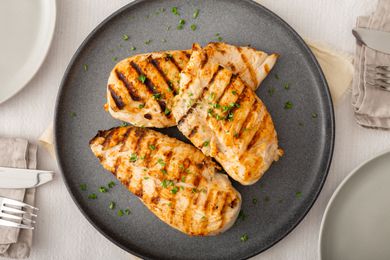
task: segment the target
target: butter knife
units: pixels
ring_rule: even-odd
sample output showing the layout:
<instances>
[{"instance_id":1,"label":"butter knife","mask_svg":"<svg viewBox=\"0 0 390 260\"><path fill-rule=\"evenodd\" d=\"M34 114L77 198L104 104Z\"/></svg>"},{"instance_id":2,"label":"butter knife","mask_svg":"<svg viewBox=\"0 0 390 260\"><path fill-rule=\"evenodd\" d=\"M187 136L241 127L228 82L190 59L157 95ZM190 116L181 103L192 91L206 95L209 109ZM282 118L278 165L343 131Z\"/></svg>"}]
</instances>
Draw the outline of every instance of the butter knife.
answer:
<instances>
[{"instance_id":1,"label":"butter knife","mask_svg":"<svg viewBox=\"0 0 390 260\"><path fill-rule=\"evenodd\" d=\"M22 188L31 188L39 186L48 182L53 179L54 172L50 171L37 170L25 169L16 168L0 167L0 188L7 188L11 189Z\"/></svg>"},{"instance_id":2,"label":"butter knife","mask_svg":"<svg viewBox=\"0 0 390 260\"><path fill-rule=\"evenodd\" d=\"M361 28L357 28L352 30L352 32L356 39L360 42L364 44L368 47L375 50L389 54L390 54L390 33L388 32L379 31Z\"/></svg>"}]
</instances>

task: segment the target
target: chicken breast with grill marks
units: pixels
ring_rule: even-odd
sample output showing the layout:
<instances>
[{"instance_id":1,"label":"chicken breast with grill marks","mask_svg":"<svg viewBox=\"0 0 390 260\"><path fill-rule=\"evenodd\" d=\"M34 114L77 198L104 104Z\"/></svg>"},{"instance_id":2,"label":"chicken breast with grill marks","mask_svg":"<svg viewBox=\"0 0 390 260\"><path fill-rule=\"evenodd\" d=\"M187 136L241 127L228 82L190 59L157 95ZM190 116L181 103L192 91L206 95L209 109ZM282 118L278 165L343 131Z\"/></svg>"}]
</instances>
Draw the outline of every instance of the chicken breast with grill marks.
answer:
<instances>
[{"instance_id":1,"label":"chicken breast with grill marks","mask_svg":"<svg viewBox=\"0 0 390 260\"><path fill-rule=\"evenodd\" d=\"M215 158L232 178L244 185L252 184L259 180L272 163L273 161L277 161L283 152L278 146L277 134L274 127L272 119L263 102L259 99L254 91L239 75L235 74L230 70L221 66L216 60L210 58L207 52L198 45L194 45L192 56L186 68L181 75L180 94L175 97L173 114L178 124L179 130L198 148L206 155Z\"/></svg>"},{"instance_id":2,"label":"chicken breast with grill marks","mask_svg":"<svg viewBox=\"0 0 390 260\"><path fill-rule=\"evenodd\" d=\"M90 142L90 147L105 169L111 172L158 217L167 224L189 235L200 236L215 235L225 231L233 225L238 215L241 205L241 196L234 188L226 175L219 173L220 168L208 157L191 145L185 143L152 130L129 126L115 128L105 131L100 131Z\"/></svg>"},{"instance_id":3,"label":"chicken breast with grill marks","mask_svg":"<svg viewBox=\"0 0 390 260\"><path fill-rule=\"evenodd\" d=\"M107 109L114 118L130 123L137 126L164 128L177 125L171 113L173 104L173 97L179 93L180 89L179 83L180 79L180 73L186 66L189 60L191 54L191 50L183 51L170 51L141 54L122 60L115 66L110 75L107 88ZM222 66L230 69L241 77L247 85L255 90L261 82L267 75L274 65L277 59L277 54L269 55L261 51L248 47L238 47L223 43L210 43L205 47L205 51L211 59L216 61Z\"/></svg>"}]
</instances>

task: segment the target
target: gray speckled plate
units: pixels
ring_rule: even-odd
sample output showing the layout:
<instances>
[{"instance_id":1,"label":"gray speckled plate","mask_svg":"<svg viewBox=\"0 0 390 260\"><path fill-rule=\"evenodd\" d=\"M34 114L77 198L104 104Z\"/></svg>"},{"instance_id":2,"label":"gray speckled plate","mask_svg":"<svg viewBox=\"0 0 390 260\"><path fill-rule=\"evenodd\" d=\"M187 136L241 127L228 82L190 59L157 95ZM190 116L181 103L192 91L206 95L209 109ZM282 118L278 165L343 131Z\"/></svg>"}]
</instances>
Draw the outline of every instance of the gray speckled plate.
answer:
<instances>
[{"instance_id":1,"label":"gray speckled plate","mask_svg":"<svg viewBox=\"0 0 390 260\"><path fill-rule=\"evenodd\" d=\"M199 1L182 1L178 0L164 1L150 0L131 3L108 18L91 33L74 56L65 74L58 96L55 119L55 136L58 160L68 189L80 209L92 224L109 239L124 249L143 258L176 259L240 259L250 257L267 249L285 236L301 221L315 201L324 183L331 160L334 141L334 120L332 104L326 82L316 60L302 40L285 22L263 7L251 1L221 0ZM239 45L251 44L255 48L281 54L278 64L259 89L258 94L266 104L274 120L279 135L280 145L285 151L285 156L271 168L259 182L249 188L233 183L242 194L245 219L240 219L229 231L214 237L190 237L171 228L156 217L133 195L115 180L114 176L103 169L90 150L87 142L99 131L121 124L104 111L106 83L110 71L115 63L115 56L118 60L134 54L153 51L190 48L193 42L205 43L216 40L216 32L228 43ZM115 201L118 208L130 208L132 213L121 217L117 216L117 211L108 209L109 201ZM118 184L107 193L99 193L97 189L113 180ZM175 127L162 131L172 136L185 140ZM180 17L188 21L182 30L176 30ZM177 6L181 17L176 16L170 12L172 6ZM96 192L99 199L89 200L87 194ZM198 19L191 18L197 7L200 11ZM283 108L288 100L294 105L292 109ZM247 234L249 239L245 242L239 241L242 234ZM82 191L79 186L86 182L89 191ZM193 22L198 27L194 32L189 28ZM127 42L121 38L123 34L129 35ZM84 71L84 64L88 64L88 70ZM285 89L286 82L290 88ZM137 47L132 51L131 46Z\"/></svg>"}]
</instances>

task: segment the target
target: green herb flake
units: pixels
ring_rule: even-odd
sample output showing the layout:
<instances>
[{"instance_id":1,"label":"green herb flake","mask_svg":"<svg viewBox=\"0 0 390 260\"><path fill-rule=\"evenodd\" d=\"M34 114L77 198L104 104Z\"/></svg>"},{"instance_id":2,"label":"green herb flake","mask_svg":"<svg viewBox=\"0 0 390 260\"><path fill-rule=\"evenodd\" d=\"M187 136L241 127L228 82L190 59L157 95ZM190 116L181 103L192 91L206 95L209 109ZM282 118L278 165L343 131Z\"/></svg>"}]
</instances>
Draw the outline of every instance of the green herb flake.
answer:
<instances>
[{"instance_id":1,"label":"green herb flake","mask_svg":"<svg viewBox=\"0 0 390 260\"><path fill-rule=\"evenodd\" d=\"M163 161L164 160L160 158L159 157L158 162L161 166L165 166L167 164Z\"/></svg>"},{"instance_id":2,"label":"green herb flake","mask_svg":"<svg viewBox=\"0 0 390 260\"><path fill-rule=\"evenodd\" d=\"M208 140L203 143L203 147L205 147L209 146L210 141Z\"/></svg>"},{"instance_id":3,"label":"green herb flake","mask_svg":"<svg viewBox=\"0 0 390 260\"><path fill-rule=\"evenodd\" d=\"M85 72L88 71L88 66L89 65L85 64L84 63L83 68Z\"/></svg>"},{"instance_id":4,"label":"green herb flake","mask_svg":"<svg viewBox=\"0 0 390 260\"><path fill-rule=\"evenodd\" d=\"M130 162L136 162L138 159L138 157L136 153L135 153L131 154L131 155L129 159Z\"/></svg>"},{"instance_id":5,"label":"green herb flake","mask_svg":"<svg viewBox=\"0 0 390 260\"><path fill-rule=\"evenodd\" d=\"M181 30L185 27L181 24L179 24L177 27L178 30Z\"/></svg>"},{"instance_id":6,"label":"green herb flake","mask_svg":"<svg viewBox=\"0 0 390 260\"><path fill-rule=\"evenodd\" d=\"M174 186L174 185L173 181L169 180L163 180L161 184L163 188L166 188L170 186Z\"/></svg>"},{"instance_id":7,"label":"green herb flake","mask_svg":"<svg viewBox=\"0 0 390 260\"><path fill-rule=\"evenodd\" d=\"M94 193L88 195L88 199L97 199L97 195Z\"/></svg>"},{"instance_id":8,"label":"green herb flake","mask_svg":"<svg viewBox=\"0 0 390 260\"><path fill-rule=\"evenodd\" d=\"M116 204L114 203L116 202L111 201L109 205L109 209L113 210L114 209L115 209Z\"/></svg>"},{"instance_id":9,"label":"green herb flake","mask_svg":"<svg viewBox=\"0 0 390 260\"><path fill-rule=\"evenodd\" d=\"M139 80L140 81L143 83L146 81L146 76L142 74L141 75L140 74L138 78Z\"/></svg>"},{"instance_id":10,"label":"green herb flake","mask_svg":"<svg viewBox=\"0 0 390 260\"><path fill-rule=\"evenodd\" d=\"M233 95L237 95L237 91L233 90L232 93Z\"/></svg>"},{"instance_id":11,"label":"green herb flake","mask_svg":"<svg viewBox=\"0 0 390 260\"><path fill-rule=\"evenodd\" d=\"M113 56L112 61L114 61L114 62L118 60L118 57L114 57Z\"/></svg>"},{"instance_id":12,"label":"green herb flake","mask_svg":"<svg viewBox=\"0 0 390 260\"><path fill-rule=\"evenodd\" d=\"M147 176L145 176L144 179L147 180L150 178Z\"/></svg>"},{"instance_id":13,"label":"green herb flake","mask_svg":"<svg viewBox=\"0 0 390 260\"><path fill-rule=\"evenodd\" d=\"M252 201L253 204L257 204L258 200L255 198L253 198Z\"/></svg>"},{"instance_id":14,"label":"green herb flake","mask_svg":"<svg viewBox=\"0 0 390 260\"><path fill-rule=\"evenodd\" d=\"M184 165L183 164L179 164L179 168L182 169L184 169Z\"/></svg>"},{"instance_id":15,"label":"green herb flake","mask_svg":"<svg viewBox=\"0 0 390 260\"><path fill-rule=\"evenodd\" d=\"M175 186L169 191L173 194L176 194L178 192L178 188L179 187Z\"/></svg>"},{"instance_id":16,"label":"green herb flake","mask_svg":"<svg viewBox=\"0 0 390 260\"><path fill-rule=\"evenodd\" d=\"M289 83L285 83L284 85L284 89L289 90L290 88L290 84Z\"/></svg>"},{"instance_id":17,"label":"green herb flake","mask_svg":"<svg viewBox=\"0 0 390 260\"><path fill-rule=\"evenodd\" d=\"M132 51L136 50L136 48L137 47L133 46L129 49Z\"/></svg>"},{"instance_id":18,"label":"green herb flake","mask_svg":"<svg viewBox=\"0 0 390 260\"><path fill-rule=\"evenodd\" d=\"M265 202L269 202L270 201L270 197L269 196L265 196L264 200Z\"/></svg>"},{"instance_id":19,"label":"green herb flake","mask_svg":"<svg viewBox=\"0 0 390 260\"><path fill-rule=\"evenodd\" d=\"M239 134L240 133L235 133L233 136L236 138L238 138Z\"/></svg>"},{"instance_id":20,"label":"green herb flake","mask_svg":"<svg viewBox=\"0 0 390 260\"><path fill-rule=\"evenodd\" d=\"M272 88L268 89L268 92L270 96L274 96L273 95L275 92L275 88L271 87Z\"/></svg>"},{"instance_id":21,"label":"green herb flake","mask_svg":"<svg viewBox=\"0 0 390 260\"><path fill-rule=\"evenodd\" d=\"M151 150L155 150L156 148L156 146L154 145L149 145L149 149Z\"/></svg>"},{"instance_id":22,"label":"green herb flake","mask_svg":"<svg viewBox=\"0 0 390 260\"><path fill-rule=\"evenodd\" d=\"M183 19L180 19L179 22L180 25L183 25L187 22Z\"/></svg>"},{"instance_id":23,"label":"green herb flake","mask_svg":"<svg viewBox=\"0 0 390 260\"><path fill-rule=\"evenodd\" d=\"M141 109L145 107L145 104L140 104L138 107Z\"/></svg>"},{"instance_id":24,"label":"green herb flake","mask_svg":"<svg viewBox=\"0 0 390 260\"><path fill-rule=\"evenodd\" d=\"M291 101L287 101L286 103L285 101L284 109L288 110L286 109L292 109L293 107L293 105Z\"/></svg>"},{"instance_id":25,"label":"green herb flake","mask_svg":"<svg viewBox=\"0 0 390 260\"><path fill-rule=\"evenodd\" d=\"M108 187L111 188L113 188L116 184L112 181L108 183Z\"/></svg>"},{"instance_id":26,"label":"green herb flake","mask_svg":"<svg viewBox=\"0 0 390 260\"><path fill-rule=\"evenodd\" d=\"M215 98L215 94L213 91L211 94L210 92L209 99L212 100Z\"/></svg>"},{"instance_id":27,"label":"green herb flake","mask_svg":"<svg viewBox=\"0 0 390 260\"><path fill-rule=\"evenodd\" d=\"M144 42L146 45L147 45L151 43L153 41L149 39Z\"/></svg>"},{"instance_id":28,"label":"green herb flake","mask_svg":"<svg viewBox=\"0 0 390 260\"><path fill-rule=\"evenodd\" d=\"M302 192L296 192L295 197L297 198L301 198L302 196Z\"/></svg>"},{"instance_id":29,"label":"green herb flake","mask_svg":"<svg viewBox=\"0 0 390 260\"><path fill-rule=\"evenodd\" d=\"M246 242L248 239L248 235L247 234L243 234L240 238L241 243L242 242Z\"/></svg>"},{"instance_id":30,"label":"green herb flake","mask_svg":"<svg viewBox=\"0 0 390 260\"><path fill-rule=\"evenodd\" d=\"M167 107L164 112L165 115L169 115L171 112Z\"/></svg>"},{"instance_id":31,"label":"green herb flake","mask_svg":"<svg viewBox=\"0 0 390 260\"><path fill-rule=\"evenodd\" d=\"M316 113L312 113L312 118L317 118L318 116L318 114Z\"/></svg>"},{"instance_id":32,"label":"green herb flake","mask_svg":"<svg viewBox=\"0 0 390 260\"><path fill-rule=\"evenodd\" d=\"M195 24L191 24L190 28L191 28L192 31L195 31L197 29L197 25Z\"/></svg>"},{"instance_id":33,"label":"green herb flake","mask_svg":"<svg viewBox=\"0 0 390 260\"><path fill-rule=\"evenodd\" d=\"M279 80L280 78L278 74L275 74L275 79Z\"/></svg>"},{"instance_id":34,"label":"green herb flake","mask_svg":"<svg viewBox=\"0 0 390 260\"><path fill-rule=\"evenodd\" d=\"M160 170L165 176L167 174L167 170L163 169L160 169Z\"/></svg>"},{"instance_id":35,"label":"green herb flake","mask_svg":"<svg viewBox=\"0 0 390 260\"><path fill-rule=\"evenodd\" d=\"M82 191L86 191L87 190L87 186L84 182L84 184L80 184L80 188Z\"/></svg>"},{"instance_id":36,"label":"green herb flake","mask_svg":"<svg viewBox=\"0 0 390 260\"><path fill-rule=\"evenodd\" d=\"M192 188L192 193L197 193L199 191L195 188Z\"/></svg>"},{"instance_id":37,"label":"green herb flake","mask_svg":"<svg viewBox=\"0 0 390 260\"><path fill-rule=\"evenodd\" d=\"M161 93L155 93L154 95L153 93L153 98L156 100L160 100L162 96Z\"/></svg>"},{"instance_id":38,"label":"green herb flake","mask_svg":"<svg viewBox=\"0 0 390 260\"><path fill-rule=\"evenodd\" d=\"M131 213L132 212L128 209L124 209L126 210L124 211L126 215L130 215Z\"/></svg>"},{"instance_id":39,"label":"green herb flake","mask_svg":"<svg viewBox=\"0 0 390 260\"><path fill-rule=\"evenodd\" d=\"M104 193L106 193L108 190L106 187L102 186L99 188L99 192Z\"/></svg>"},{"instance_id":40,"label":"green herb flake","mask_svg":"<svg viewBox=\"0 0 390 260\"><path fill-rule=\"evenodd\" d=\"M172 7L171 10L171 12L175 15L179 16L180 15L178 11L178 8L176 7Z\"/></svg>"},{"instance_id":41,"label":"green herb flake","mask_svg":"<svg viewBox=\"0 0 390 260\"><path fill-rule=\"evenodd\" d=\"M217 39L219 41L223 41L223 38L220 36L218 36Z\"/></svg>"},{"instance_id":42,"label":"green herb flake","mask_svg":"<svg viewBox=\"0 0 390 260\"><path fill-rule=\"evenodd\" d=\"M181 182L185 182L186 180L186 176L182 176L181 181Z\"/></svg>"},{"instance_id":43,"label":"green herb flake","mask_svg":"<svg viewBox=\"0 0 390 260\"><path fill-rule=\"evenodd\" d=\"M123 210L121 208L119 211L118 209L117 215L120 217L122 217L124 214Z\"/></svg>"},{"instance_id":44,"label":"green herb flake","mask_svg":"<svg viewBox=\"0 0 390 260\"><path fill-rule=\"evenodd\" d=\"M196 9L193 14L193 18L196 19L198 17L199 13L200 10L198 9Z\"/></svg>"},{"instance_id":45,"label":"green herb flake","mask_svg":"<svg viewBox=\"0 0 390 260\"><path fill-rule=\"evenodd\" d=\"M129 37L127 34L123 34L122 37L123 40L126 41L130 38Z\"/></svg>"},{"instance_id":46,"label":"green herb flake","mask_svg":"<svg viewBox=\"0 0 390 260\"><path fill-rule=\"evenodd\" d=\"M74 118L75 117L78 115L74 112L72 112L71 111L70 116Z\"/></svg>"},{"instance_id":47,"label":"green herb flake","mask_svg":"<svg viewBox=\"0 0 390 260\"><path fill-rule=\"evenodd\" d=\"M129 126L130 124L126 122L122 122L121 125L123 127Z\"/></svg>"},{"instance_id":48,"label":"green herb flake","mask_svg":"<svg viewBox=\"0 0 390 260\"><path fill-rule=\"evenodd\" d=\"M240 210L238 217L239 220L240 218L243 222L245 220L247 216L246 215L243 210Z\"/></svg>"}]
</instances>

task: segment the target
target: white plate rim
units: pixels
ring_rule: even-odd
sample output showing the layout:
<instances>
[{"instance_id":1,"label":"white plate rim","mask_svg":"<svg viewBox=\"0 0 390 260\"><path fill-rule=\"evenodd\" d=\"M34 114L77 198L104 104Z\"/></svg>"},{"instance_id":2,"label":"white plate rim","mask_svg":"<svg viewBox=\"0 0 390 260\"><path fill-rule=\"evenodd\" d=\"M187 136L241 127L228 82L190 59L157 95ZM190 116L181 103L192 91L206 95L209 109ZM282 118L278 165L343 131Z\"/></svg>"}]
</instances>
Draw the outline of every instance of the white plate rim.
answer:
<instances>
[{"instance_id":1,"label":"white plate rim","mask_svg":"<svg viewBox=\"0 0 390 260\"><path fill-rule=\"evenodd\" d=\"M48 4L49 16L48 14L50 24L48 36L46 39L45 43L40 50L40 55L38 60L32 64L28 74L27 73L20 77L23 78L19 80L20 84L4 96L0 96L0 104L4 103L20 92L34 77L37 73L41 67L47 56L54 37L55 30L57 18L57 0L49 0L44 4Z\"/></svg>"},{"instance_id":2,"label":"white plate rim","mask_svg":"<svg viewBox=\"0 0 390 260\"><path fill-rule=\"evenodd\" d=\"M380 152L366 160L351 171L336 188L328 202L322 217L320 228L318 243L317 248L318 246L318 255L320 260L322 260L322 246L323 239L324 225L328 215L330 208L336 199L341 190L350 179L352 179L355 174L364 166L374 160L389 153L390 153L390 148L389 148Z\"/></svg>"}]
</instances>

